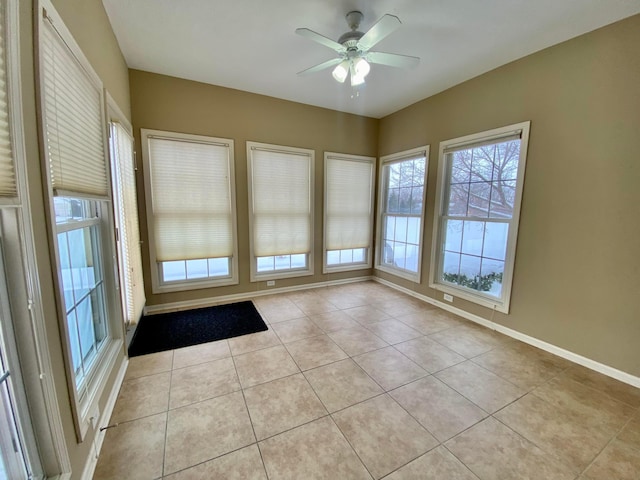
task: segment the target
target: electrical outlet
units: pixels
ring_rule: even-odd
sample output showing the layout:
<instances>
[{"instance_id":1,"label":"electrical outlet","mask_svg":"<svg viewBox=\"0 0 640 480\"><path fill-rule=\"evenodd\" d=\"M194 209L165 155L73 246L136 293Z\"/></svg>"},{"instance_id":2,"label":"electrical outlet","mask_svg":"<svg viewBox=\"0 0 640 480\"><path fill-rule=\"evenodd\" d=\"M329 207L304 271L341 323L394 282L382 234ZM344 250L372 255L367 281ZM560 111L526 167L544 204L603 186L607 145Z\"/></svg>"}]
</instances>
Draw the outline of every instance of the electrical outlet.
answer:
<instances>
[{"instance_id":1,"label":"electrical outlet","mask_svg":"<svg viewBox=\"0 0 640 480\"><path fill-rule=\"evenodd\" d=\"M275 286L275 280L268 280L266 284L268 286L266 287L271 287Z\"/></svg>"},{"instance_id":2,"label":"electrical outlet","mask_svg":"<svg viewBox=\"0 0 640 480\"><path fill-rule=\"evenodd\" d=\"M444 294L443 299L444 297L444 300L449 302L453 302L453 296L449 294Z\"/></svg>"}]
</instances>

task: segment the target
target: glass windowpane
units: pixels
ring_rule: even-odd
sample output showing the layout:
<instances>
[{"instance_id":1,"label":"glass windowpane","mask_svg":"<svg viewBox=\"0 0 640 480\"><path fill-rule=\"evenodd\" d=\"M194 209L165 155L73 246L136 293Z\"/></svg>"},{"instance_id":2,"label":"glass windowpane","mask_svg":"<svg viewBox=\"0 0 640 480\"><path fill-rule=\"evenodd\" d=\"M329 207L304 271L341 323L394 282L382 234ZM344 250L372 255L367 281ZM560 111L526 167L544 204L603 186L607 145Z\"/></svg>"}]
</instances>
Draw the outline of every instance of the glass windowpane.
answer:
<instances>
[{"instance_id":1,"label":"glass windowpane","mask_svg":"<svg viewBox=\"0 0 640 480\"><path fill-rule=\"evenodd\" d=\"M274 257L272 256L268 256L266 257L258 257L257 260L257 271L259 272L270 271L274 270Z\"/></svg>"},{"instance_id":2,"label":"glass windowpane","mask_svg":"<svg viewBox=\"0 0 640 480\"><path fill-rule=\"evenodd\" d=\"M204 278L209 277L208 270L208 264L207 259L199 259L195 260L186 260L186 275L187 279Z\"/></svg>"},{"instance_id":3,"label":"glass windowpane","mask_svg":"<svg viewBox=\"0 0 640 480\"><path fill-rule=\"evenodd\" d=\"M185 261L179 260L181 261L172 261L162 262L163 281L167 282L185 280L186 278L186 266Z\"/></svg>"},{"instance_id":4,"label":"glass windowpane","mask_svg":"<svg viewBox=\"0 0 640 480\"><path fill-rule=\"evenodd\" d=\"M447 208L447 214L451 216L455 215L466 216L469 202L469 189L470 187L468 183L462 184L454 184L450 186L448 196L449 196Z\"/></svg>"},{"instance_id":5,"label":"glass windowpane","mask_svg":"<svg viewBox=\"0 0 640 480\"><path fill-rule=\"evenodd\" d=\"M465 221L463 227L462 247L460 252L467 254L480 256L482 253L482 247L484 236L484 222L479 222Z\"/></svg>"},{"instance_id":6,"label":"glass windowpane","mask_svg":"<svg viewBox=\"0 0 640 480\"><path fill-rule=\"evenodd\" d=\"M224 258L214 258L208 259L208 271L210 277L225 276L230 276L230 259L226 257Z\"/></svg>"},{"instance_id":7,"label":"glass windowpane","mask_svg":"<svg viewBox=\"0 0 640 480\"><path fill-rule=\"evenodd\" d=\"M421 225L421 221L420 217L407 217L407 242L418 245L420 243Z\"/></svg>"},{"instance_id":8,"label":"glass windowpane","mask_svg":"<svg viewBox=\"0 0 640 480\"><path fill-rule=\"evenodd\" d=\"M275 270L290 269L291 267L291 256L289 255L278 255L280 256L275 256Z\"/></svg>"},{"instance_id":9,"label":"glass windowpane","mask_svg":"<svg viewBox=\"0 0 640 480\"><path fill-rule=\"evenodd\" d=\"M407 242L407 228L408 222L406 217L396 217L396 224L394 240L397 242Z\"/></svg>"},{"instance_id":10,"label":"glass windowpane","mask_svg":"<svg viewBox=\"0 0 640 480\"><path fill-rule=\"evenodd\" d=\"M508 219L512 218L515 198L516 181L504 181L502 182L493 182L491 185L491 201L490 218L504 218Z\"/></svg>"},{"instance_id":11,"label":"glass windowpane","mask_svg":"<svg viewBox=\"0 0 640 480\"><path fill-rule=\"evenodd\" d=\"M502 223L488 222L485 227L483 251L483 257L501 260L505 259L509 227L508 223Z\"/></svg>"},{"instance_id":12,"label":"glass windowpane","mask_svg":"<svg viewBox=\"0 0 640 480\"><path fill-rule=\"evenodd\" d=\"M291 268L293 269L302 268L306 268L307 266L307 255L305 254L296 254L290 256L290 260Z\"/></svg>"}]
</instances>

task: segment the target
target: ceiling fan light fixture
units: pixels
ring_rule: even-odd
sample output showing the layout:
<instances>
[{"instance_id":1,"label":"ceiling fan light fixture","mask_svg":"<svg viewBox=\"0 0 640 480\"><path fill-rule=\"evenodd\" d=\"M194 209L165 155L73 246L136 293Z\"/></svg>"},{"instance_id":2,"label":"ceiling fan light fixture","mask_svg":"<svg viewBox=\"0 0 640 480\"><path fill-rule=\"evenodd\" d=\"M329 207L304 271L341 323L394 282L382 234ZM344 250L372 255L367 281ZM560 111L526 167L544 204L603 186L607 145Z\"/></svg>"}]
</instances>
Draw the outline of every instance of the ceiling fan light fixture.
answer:
<instances>
[{"instance_id":1,"label":"ceiling fan light fixture","mask_svg":"<svg viewBox=\"0 0 640 480\"><path fill-rule=\"evenodd\" d=\"M356 69L354 64L352 61L350 70L351 74L351 87L356 86L364 84L365 80L365 76L363 75L359 75L356 73Z\"/></svg>"},{"instance_id":2,"label":"ceiling fan light fixture","mask_svg":"<svg viewBox=\"0 0 640 480\"><path fill-rule=\"evenodd\" d=\"M362 77L363 79L367 76L370 71L370 66L368 62L363 58L361 57L353 61L355 74L358 77Z\"/></svg>"},{"instance_id":3,"label":"ceiling fan light fixture","mask_svg":"<svg viewBox=\"0 0 640 480\"><path fill-rule=\"evenodd\" d=\"M343 84L349 72L349 62L346 60L336 66L332 73L335 80Z\"/></svg>"}]
</instances>

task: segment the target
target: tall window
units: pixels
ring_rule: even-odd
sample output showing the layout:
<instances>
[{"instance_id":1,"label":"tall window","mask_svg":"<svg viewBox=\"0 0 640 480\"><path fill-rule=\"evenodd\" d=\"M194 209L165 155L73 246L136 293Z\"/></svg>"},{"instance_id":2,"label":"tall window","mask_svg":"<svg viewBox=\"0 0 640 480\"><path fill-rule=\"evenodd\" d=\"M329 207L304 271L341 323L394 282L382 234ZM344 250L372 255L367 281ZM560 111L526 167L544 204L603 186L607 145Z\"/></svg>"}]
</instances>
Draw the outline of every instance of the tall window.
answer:
<instances>
[{"instance_id":1,"label":"tall window","mask_svg":"<svg viewBox=\"0 0 640 480\"><path fill-rule=\"evenodd\" d=\"M416 282L420 281L422 245L422 236L424 221L424 211L429 147L426 146L381 158L380 192L377 255L376 268Z\"/></svg>"},{"instance_id":2,"label":"tall window","mask_svg":"<svg viewBox=\"0 0 640 480\"><path fill-rule=\"evenodd\" d=\"M514 259L529 127L527 122L441 143L437 210L438 216L434 232L434 269L432 273L432 286L438 289L508 313Z\"/></svg>"},{"instance_id":3,"label":"tall window","mask_svg":"<svg viewBox=\"0 0 640 480\"><path fill-rule=\"evenodd\" d=\"M324 262L323 273L367 268L372 266L371 258L375 164L375 158L325 152L325 171Z\"/></svg>"},{"instance_id":4,"label":"tall window","mask_svg":"<svg viewBox=\"0 0 640 480\"><path fill-rule=\"evenodd\" d=\"M113 121L110 126L110 150L113 178L113 193L115 205L115 219L119 234L117 238L118 254L122 285L121 292L125 314L125 321L127 325L137 323L143 311L145 299L142 271L136 190L135 168L133 150L133 140L128 130L121 122Z\"/></svg>"},{"instance_id":5,"label":"tall window","mask_svg":"<svg viewBox=\"0 0 640 480\"><path fill-rule=\"evenodd\" d=\"M27 292L30 278L24 268L31 238L28 201L26 194L25 161L22 131L22 111L20 98L18 42L18 2L13 0L1 0L0 5L0 478L17 479L40 478L43 474L37 449L27 399L24 379L28 376L31 361L40 353L33 350L34 336L32 331L20 342L16 333L27 324L32 325L26 305L35 313L34 297ZM32 408L37 404L37 398L29 398ZM43 381L39 386L43 391L48 387ZM17 348L21 346L20 357Z\"/></svg>"},{"instance_id":6,"label":"tall window","mask_svg":"<svg viewBox=\"0 0 640 480\"><path fill-rule=\"evenodd\" d=\"M253 142L247 142L251 244L252 256L251 281L288 277L313 274L312 245L313 205L313 180L314 154L313 150L262 144Z\"/></svg>"},{"instance_id":7,"label":"tall window","mask_svg":"<svg viewBox=\"0 0 640 480\"><path fill-rule=\"evenodd\" d=\"M112 268L104 268L114 259L113 220L111 215L109 175L106 153L106 127L104 111L104 96L101 82L53 8L49 5L40 12L39 44L41 109L43 114L44 171L49 192L50 220L54 234L51 240L55 256L59 294L59 313L65 336L66 363L78 438L81 440L89 427L91 413L95 409L102 390L121 350L121 318Z\"/></svg>"},{"instance_id":8,"label":"tall window","mask_svg":"<svg viewBox=\"0 0 640 480\"><path fill-rule=\"evenodd\" d=\"M150 248L151 262L157 267L152 269L152 286L154 293L233 284L238 284L233 140L142 129L142 139L148 224L150 233Z\"/></svg>"}]
</instances>

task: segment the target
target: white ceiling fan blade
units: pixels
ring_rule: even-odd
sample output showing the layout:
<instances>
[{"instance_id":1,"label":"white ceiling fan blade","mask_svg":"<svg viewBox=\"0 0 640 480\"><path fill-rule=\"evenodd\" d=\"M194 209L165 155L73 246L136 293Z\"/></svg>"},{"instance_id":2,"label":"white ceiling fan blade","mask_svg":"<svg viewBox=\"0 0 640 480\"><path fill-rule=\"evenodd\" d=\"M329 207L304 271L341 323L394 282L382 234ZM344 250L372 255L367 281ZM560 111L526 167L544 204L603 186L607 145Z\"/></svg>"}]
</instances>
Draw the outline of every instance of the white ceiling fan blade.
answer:
<instances>
[{"instance_id":1,"label":"white ceiling fan blade","mask_svg":"<svg viewBox=\"0 0 640 480\"><path fill-rule=\"evenodd\" d=\"M341 57L332 59L299 72L298 71L298 75L306 75L310 74L329 68L338 64L344 60Z\"/></svg>"},{"instance_id":2,"label":"white ceiling fan blade","mask_svg":"<svg viewBox=\"0 0 640 480\"><path fill-rule=\"evenodd\" d=\"M401 24L399 18L390 14L386 14L374 25L369 29L359 41L357 45L360 50L367 51L398 28Z\"/></svg>"},{"instance_id":3,"label":"white ceiling fan blade","mask_svg":"<svg viewBox=\"0 0 640 480\"><path fill-rule=\"evenodd\" d=\"M371 63L380 64L394 67L405 68L409 68L417 66L420 62L420 58L412 56L379 52L370 52L366 55L366 59Z\"/></svg>"},{"instance_id":4,"label":"white ceiling fan blade","mask_svg":"<svg viewBox=\"0 0 640 480\"><path fill-rule=\"evenodd\" d=\"M343 53L346 51L345 47L331 39L309 29L305 28L299 28L295 30L296 35L297 34L310 39L314 41L330 48L339 53Z\"/></svg>"}]
</instances>

